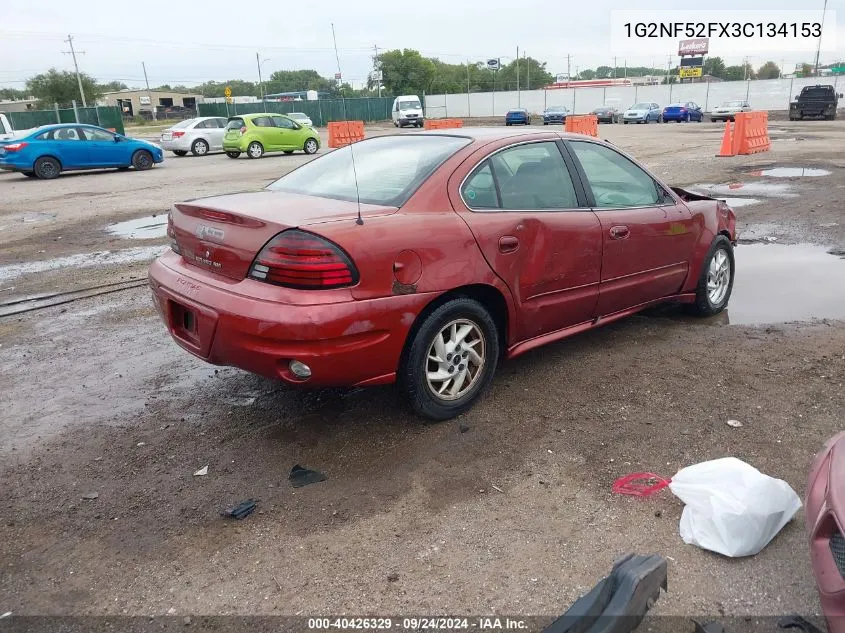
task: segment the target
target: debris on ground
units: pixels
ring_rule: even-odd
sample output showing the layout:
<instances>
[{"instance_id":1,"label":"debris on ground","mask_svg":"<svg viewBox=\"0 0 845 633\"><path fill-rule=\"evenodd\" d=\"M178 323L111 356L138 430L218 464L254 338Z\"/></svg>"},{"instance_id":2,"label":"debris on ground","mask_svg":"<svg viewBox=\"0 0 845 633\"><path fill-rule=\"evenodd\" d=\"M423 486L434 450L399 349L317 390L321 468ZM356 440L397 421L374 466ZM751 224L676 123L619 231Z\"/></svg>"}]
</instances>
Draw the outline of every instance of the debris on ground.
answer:
<instances>
[{"instance_id":1,"label":"debris on ground","mask_svg":"<svg viewBox=\"0 0 845 633\"><path fill-rule=\"evenodd\" d=\"M590 592L580 598L561 616L544 629L542 633L595 633L612 630L616 633L630 633L640 625L646 613L660 596L660 589L668 590L667 561L659 555L641 556L630 554L616 562L610 574L599 582Z\"/></svg>"},{"instance_id":2,"label":"debris on ground","mask_svg":"<svg viewBox=\"0 0 845 633\"><path fill-rule=\"evenodd\" d=\"M305 468L297 464L292 469L289 476L289 480L294 488L297 488L314 483L325 481L326 477L323 473Z\"/></svg>"},{"instance_id":3,"label":"debris on ground","mask_svg":"<svg viewBox=\"0 0 845 633\"><path fill-rule=\"evenodd\" d=\"M782 617L778 620L778 626L783 629L796 628L806 633L824 633L824 631L800 615L795 614Z\"/></svg>"},{"instance_id":4,"label":"debris on ground","mask_svg":"<svg viewBox=\"0 0 845 633\"><path fill-rule=\"evenodd\" d=\"M254 499L248 499L231 509L221 513L222 515L231 517L237 519L243 519L255 510L257 503Z\"/></svg>"},{"instance_id":5,"label":"debris on ground","mask_svg":"<svg viewBox=\"0 0 845 633\"><path fill-rule=\"evenodd\" d=\"M188 616L187 616L183 618L183 623L186 627L187 626L191 625L192 621L190 617Z\"/></svg>"},{"instance_id":6,"label":"debris on ground","mask_svg":"<svg viewBox=\"0 0 845 633\"><path fill-rule=\"evenodd\" d=\"M176 609L172 607L167 611L168 615L175 615L176 613Z\"/></svg>"},{"instance_id":7,"label":"debris on ground","mask_svg":"<svg viewBox=\"0 0 845 633\"><path fill-rule=\"evenodd\" d=\"M685 503L680 522L680 535L685 542L731 557L755 555L764 548L793 517L802 505L798 495L785 481L765 475L752 466L736 458L728 457L700 463L681 469L669 482L670 490Z\"/></svg>"},{"instance_id":8,"label":"debris on ground","mask_svg":"<svg viewBox=\"0 0 845 633\"><path fill-rule=\"evenodd\" d=\"M497 491L501 493L504 493L504 490L499 487L495 485L491 485L492 488ZM544 482L539 482L542 483Z\"/></svg>"},{"instance_id":9,"label":"debris on ground","mask_svg":"<svg viewBox=\"0 0 845 633\"><path fill-rule=\"evenodd\" d=\"M694 633L725 633L725 629L719 622L713 621L706 624L703 624L693 618L692 620L691 620L695 627Z\"/></svg>"},{"instance_id":10,"label":"debris on ground","mask_svg":"<svg viewBox=\"0 0 845 633\"><path fill-rule=\"evenodd\" d=\"M729 426L734 428L738 428L743 427L743 423L741 421L733 419L730 419L725 423Z\"/></svg>"},{"instance_id":11,"label":"debris on ground","mask_svg":"<svg viewBox=\"0 0 845 633\"><path fill-rule=\"evenodd\" d=\"M96 492L89 492L91 493L86 493L82 495L81 494L81 499L86 500L94 500L98 498L99 494Z\"/></svg>"},{"instance_id":12,"label":"debris on ground","mask_svg":"<svg viewBox=\"0 0 845 633\"><path fill-rule=\"evenodd\" d=\"M459 429L460 433L465 433L469 431L470 429L469 425L465 424L466 423L462 423L459 425Z\"/></svg>"},{"instance_id":13,"label":"debris on ground","mask_svg":"<svg viewBox=\"0 0 845 633\"><path fill-rule=\"evenodd\" d=\"M193 473L194 476L204 476L208 474L208 465L207 465Z\"/></svg>"},{"instance_id":14,"label":"debris on ground","mask_svg":"<svg viewBox=\"0 0 845 633\"><path fill-rule=\"evenodd\" d=\"M612 490L614 493L632 496L646 497L654 494L660 490L668 486L671 481L650 472L639 472L630 474L617 479L612 486Z\"/></svg>"},{"instance_id":15,"label":"debris on ground","mask_svg":"<svg viewBox=\"0 0 845 633\"><path fill-rule=\"evenodd\" d=\"M390 573L387 577L387 581L390 582L397 582L399 579L399 574L394 572Z\"/></svg>"}]
</instances>

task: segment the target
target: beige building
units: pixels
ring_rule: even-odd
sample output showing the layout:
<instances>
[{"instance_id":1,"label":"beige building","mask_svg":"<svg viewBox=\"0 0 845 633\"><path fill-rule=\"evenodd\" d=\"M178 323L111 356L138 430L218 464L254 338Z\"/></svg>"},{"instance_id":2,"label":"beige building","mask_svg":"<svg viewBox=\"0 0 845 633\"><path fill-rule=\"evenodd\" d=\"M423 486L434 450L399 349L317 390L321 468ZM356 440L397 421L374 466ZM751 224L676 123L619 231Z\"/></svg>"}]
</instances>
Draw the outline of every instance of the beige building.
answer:
<instances>
[{"instance_id":1,"label":"beige building","mask_svg":"<svg viewBox=\"0 0 845 633\"><path fill-rule=\"evenodd\" d=\"M19 112L36 109L37 100L33 99L24 99L20 100L0 101L0 112Z\"/></svg>"},{"instance_id":2,"label":"beige building","mask_svg":"<svg viewBox=\"0 0 845 633\"><path fill-rule=\"evenodd\" d=\"M167 91L145 90L124 90L105 93L100 100L100 105L115 106L120 107L125 116L151 116L155 107L156 114L166 114L165 110L169 108L196 110L197 104L203 101L202 95Z\"/></svg>"}]
</instances>

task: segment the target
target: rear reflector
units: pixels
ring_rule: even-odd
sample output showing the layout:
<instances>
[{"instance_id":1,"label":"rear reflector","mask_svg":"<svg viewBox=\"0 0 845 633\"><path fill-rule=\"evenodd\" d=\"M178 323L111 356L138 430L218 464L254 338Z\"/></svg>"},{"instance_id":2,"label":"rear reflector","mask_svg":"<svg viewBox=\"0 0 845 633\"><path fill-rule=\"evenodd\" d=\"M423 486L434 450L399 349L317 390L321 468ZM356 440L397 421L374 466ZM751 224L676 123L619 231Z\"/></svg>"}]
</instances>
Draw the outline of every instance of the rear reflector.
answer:
<instances>
[{"instance_id":1,"label":"rear reflector","mask_svg":"<svg viewBox=\"0 0 845 633\"><path fill-rule=\"evenodd\" d=\"M255 259L249 271L249 277L272 284L291 288L306 289L328 289L354 285L358 280L358 272L351 260L338 246L319 236L296 229L282 232L269 241Z\"/></svg>"}]
</instances>

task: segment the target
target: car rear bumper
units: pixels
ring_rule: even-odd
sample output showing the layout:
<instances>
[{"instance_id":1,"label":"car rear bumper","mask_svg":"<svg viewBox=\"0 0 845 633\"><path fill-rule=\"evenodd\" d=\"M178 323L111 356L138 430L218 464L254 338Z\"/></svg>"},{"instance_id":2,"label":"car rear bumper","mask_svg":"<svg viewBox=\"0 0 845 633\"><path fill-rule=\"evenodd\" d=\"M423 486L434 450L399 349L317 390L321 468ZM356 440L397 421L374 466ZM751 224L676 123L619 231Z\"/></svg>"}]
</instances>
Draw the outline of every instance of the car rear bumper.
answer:
<instances>
[{"instance_id":1,"label":"car rear bumper","mask_svg":"<svg viewBox=\"0 0 845 633\"><path fill-rule=\"evenodd\" d=\"M31 161L23 160L13 155L7 155L9 156L0 157L0 170L7 171L28 171L33 169L33 164Z\"/></svg>"},{"instance_id":2,"label":"car rear bumper","mask_svg":"<svg viewBox=\"0 0 845 633\"><path fill-rule=\"evenodd\" d=\"M831 546L831 541L836 534L845 535L845 431L830 440L814 459L809 476L805 506L805 518L809 536L811 559L823 611L827 619L830 633L845 633L845 562L841 547ZM839 551L839 567L833 551Z\"/></svg>"},{"instance_id":3,"label":"car rear bumper","mask_svg":"<svg viewBox=\"0 0 845 633\"><path fill-rule=\"evenodd\" d=\"M191 144L187 138L181 137L183 138L168 140L160 140L159 143L163 150L170 151L189 151Z\"/></svg>"},{"instance_id":4,"label":"car rear bumper","mask_svg":"<svg viewBox=\"0 0 845 633\"><path fill-rule=\"evenodd\" d=\"M256 296L262 294L271 295L273 288L254 280L233 281L186 265L180 256L169 251L153 262L149 272L149 281L154 302L174 341L187 351L212 364L231 366L296 385L317 386L358 386L390 383L394 381L401 354L409 331L416 317L436 294L413 294L358 301L349 296L338 302L309 305L286 304ZM303 381L292 374L289 368L290 360L298 360L311 368L311 378Z\"/></svg>"}]
</instances>

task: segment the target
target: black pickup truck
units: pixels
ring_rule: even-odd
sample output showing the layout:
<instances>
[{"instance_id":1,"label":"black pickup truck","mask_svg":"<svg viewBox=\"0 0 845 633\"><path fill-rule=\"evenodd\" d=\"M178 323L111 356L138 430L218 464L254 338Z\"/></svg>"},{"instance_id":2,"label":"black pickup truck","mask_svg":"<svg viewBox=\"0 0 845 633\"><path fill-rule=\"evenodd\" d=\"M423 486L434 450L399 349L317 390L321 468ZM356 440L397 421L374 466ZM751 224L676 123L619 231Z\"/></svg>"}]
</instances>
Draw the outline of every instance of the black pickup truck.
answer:
<instances>
[{"instance_id":1,"label":"black pickup truck","mask_svg":"<svg viewBox=\"0 0 845 633\"><path fill-rule=\"evenodd\" d=\"M822 117L828 120L836 119L838 99L843 97L842 93L837 94L833 85L815 85L802 88L801 93L790 103L789 116L790 121L803 119L805 117Z\"/></svg>"}]
</instances>

